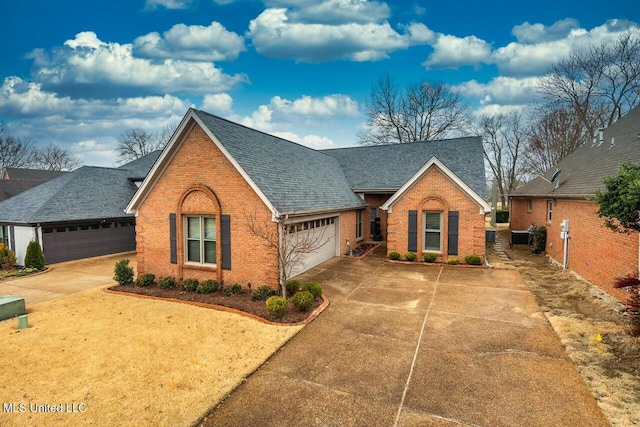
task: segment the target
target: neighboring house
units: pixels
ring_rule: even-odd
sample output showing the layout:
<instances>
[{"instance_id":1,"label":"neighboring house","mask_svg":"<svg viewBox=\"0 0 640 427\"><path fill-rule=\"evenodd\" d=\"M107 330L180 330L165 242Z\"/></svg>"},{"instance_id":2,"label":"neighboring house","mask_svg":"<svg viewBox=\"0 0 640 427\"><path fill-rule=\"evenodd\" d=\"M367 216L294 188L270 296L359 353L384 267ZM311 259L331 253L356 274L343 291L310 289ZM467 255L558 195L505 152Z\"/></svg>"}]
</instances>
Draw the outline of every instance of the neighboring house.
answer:
<instances>
[{"instance_id":1,"label":"neighboring house","mask_svg":"<svg viewBox=\"0 0 640 427\"><path fill-rule=\"evenodd\" d=\"M604 190L603 177L616 175L622 162L640 162L640 107L636 107L610 126L597 134L592 142L582 146L545 174L544 179L539 177L514 191L511 196L511 230L526 230L531 224L547 227L546 253L561 264L565 262L564 241L561 237L561 222L569 220L569 234L566 263L571 270L619 299L626 299L626 291L611 287L615 278L637 271L639 266L640 233L622 234L614 232L603 226L604 220L597 216L598 205L591 201L597 189ZM556 169L560 170L557 180L557 188L550 181Z\"/></svg>"},{"instance_id":2,"label":"neighboring house","mask_svg":"<svg viewBox=\"0 0 640 427\"><path fill-rule=\"evenodd\" d=\"M473 138L317 151L246 127L191 108L126 209L136 215L138 272L177 277L213 278L227 282L277 285L279 266L277 252L250 230L250 222L259 225L264 232L287 240L320 232L325 243L319 250L306 254L291 274L301 273L330 258L344 253L377 234L376 217L380 219L379 238L387 240L388 251L434 252L440 260L472 254L484 256L485 241L484 218L490 208L482 195L486 192L481 138Z\"/></svg>"},{"instance_id":3,"label":"neighboring house","mask_svg":"<svg viewBox=\"0 0 640 427\"><path fill-rule=\"evenodd\" d=\"M35 238L41 243L47 264L113 253L135 250L134 216L124 213L124 209L160 153L158 151L118 168L111 168L84 166L32 188L0 203L0 241L9 246L16 254L18 264L22 264L28 243ZM10 178L15 174L10 171Z\"/></svg>"},{"instance_id":4,"label":"neighboring house","mask_svg":"<svg viewBox=\"0 0 640 427\"><path fill-rule=\"evenodd\" d=\"M0 188L0 202L27 190L66 173L65 171L54 171L33 169L17 168L6 168L1 171Z\"/></svg>"}]
</instances>

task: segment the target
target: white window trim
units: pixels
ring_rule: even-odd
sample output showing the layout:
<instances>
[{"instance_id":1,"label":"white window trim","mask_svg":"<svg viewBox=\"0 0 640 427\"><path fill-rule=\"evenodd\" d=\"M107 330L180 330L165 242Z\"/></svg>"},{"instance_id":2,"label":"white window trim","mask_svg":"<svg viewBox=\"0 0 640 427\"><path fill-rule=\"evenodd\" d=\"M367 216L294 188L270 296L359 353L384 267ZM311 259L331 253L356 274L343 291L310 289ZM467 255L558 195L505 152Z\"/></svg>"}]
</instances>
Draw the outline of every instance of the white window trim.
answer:
<instances>
[{"instance_id":1,"label":"white window trim","mask_svg":"<svg viewBox=\"0 0 640 427\"><path fill-rule=\"evenodd\" d=\"M364 211L365 210L361 209L356 211L356 239L362 239L363 237L363 219L364 215L363 214Z\"/></svg>"},{"instance_id":2,"label":"white window trim","mask_svg":"<svg viewBox=\"0 0 640 427\"><path fill-rule=\"evenodd\" d=\"M444 218L443 211L423 211L422 218L422 222L423 226L422 228L423 252L438 253L443 253L443 216ZM439 250L429 249L426 246L426 240L427 240L425 236L427 232L434 233L437 231L433 230L427 230L427 220L426 222L427 213L439 213L440 223L438 232L440 236L439 243Z\"/></svg>"},{"instance_id":3,"label":"white window trim","mask_svg":"<svg viewBox=\"0 0 640 427\"><path fill-rule=\"evenodd\" d=\"M205 241L212 241L212 240L205 240L204 227L204 218L210 218L215 220L216 234L216 239L213 241L216 247L216 258L218 251L218 220L215 215L183 215L184 243L183 241L184 255L184 264L201 266L216 267L218 263L210 263L204 262L205 254L205 250L204 245ZM188 260L188 244L189 240L188 235L188 218L199 218L200 226L200 234L201 236L199 240L200 244L200 249L201 261L200 262Z\"/></svg>"},{"instance_id":4,"label":"white window trim","mask_svg":"<svg viewBox=\"0 0 640 427\"><path fill-rule=\"evenodd\" d=\"M546 220L548 223L552 222L553 214L553 202L552 200L548 200L547 203L547 209Z\"/></svg>"}]
</instances>

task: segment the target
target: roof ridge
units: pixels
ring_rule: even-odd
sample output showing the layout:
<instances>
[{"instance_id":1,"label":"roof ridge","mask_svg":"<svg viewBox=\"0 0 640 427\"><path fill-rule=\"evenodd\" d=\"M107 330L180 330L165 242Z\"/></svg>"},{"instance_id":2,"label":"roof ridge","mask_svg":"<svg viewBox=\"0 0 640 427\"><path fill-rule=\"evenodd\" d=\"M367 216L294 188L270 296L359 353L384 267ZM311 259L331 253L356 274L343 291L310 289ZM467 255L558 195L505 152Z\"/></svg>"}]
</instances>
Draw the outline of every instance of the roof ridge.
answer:
<instances>
[{"instance_id":1,"label":"roof ridge","mask_svg":"<svg viewBox=\"0 0 640 427\"><path fill-rule=\"evenodd\" d=\"M404 142L400 143L394 142L379 144L362 145L347 147L340 147L317 150L320 151L348 150L361 149L370 149L384 147L405 146L423 144L427 143L442 142L450 142L458 140L462 140L471 139L482 138L479 136L463 136L465 137L448 138L431 140L413 141Z\"/></svg>"}]
</instances>

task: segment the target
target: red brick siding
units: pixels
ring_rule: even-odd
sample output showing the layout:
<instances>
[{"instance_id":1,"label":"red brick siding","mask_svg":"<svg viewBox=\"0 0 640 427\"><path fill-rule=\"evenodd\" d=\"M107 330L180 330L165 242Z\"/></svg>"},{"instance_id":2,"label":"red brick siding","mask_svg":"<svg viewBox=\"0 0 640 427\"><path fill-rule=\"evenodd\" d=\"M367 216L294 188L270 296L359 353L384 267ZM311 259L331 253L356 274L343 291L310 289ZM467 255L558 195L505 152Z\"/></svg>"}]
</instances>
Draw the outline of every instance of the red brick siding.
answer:
<instances>
[{"instance_id":1,"label":"red brick siding","mask_svg":"<svg viewBox=\"0 0 640 427\"><path fill-rule=\"evenodd\" d=\"M484 216L479 205L470 198L453 182L436 167L431 167L420 180L407 191L393 205L388 217L387 247L389 252L396 251L404 255L408 248L408 211L413 210L418 211L418 255L422 254L423 242L423 210L441 210L443 215L442 238L442 253L438 255L438 260L442 261L451 258L457 258L464 262L465 255L474 254L484 258L485 250L485 227ZM459 211L459 219L458 255L448 256L447 238L448 230L448 211Z\"/></svg>"},{"instance_id":2,"label":"red brick siding","mask_svg":"<svg viewBox=\"0 0 640 427\"><path fill-rule=\"evenodd\" d=\"M552 208L552 222L546 222L547 199L532 199L533 208L529 213L526 209L526 198L512 198L512 229L526 229L532 222L536 225L544 225L547 229L547 242L546 253L560 263L563 263L563 241L560 237L561 228L560 224L565 219L570 220L570 231L568 267L578 274L601 288L611 295L622 300L627 299L627 292L613 288L612 284L615 278L636 271L638 267L638 233L627 235L614 232L603 226L603 220L598 217L596 204L586 201L557 199Z\"/></svg>"},{"instance_id":3,"label":"red brick siding","mask_svg":"<svg viewBox=\"0 0 640 427\"><path fill-rule=\"evenodd\" d=\"M340 239L340 254L345 254L347 251L347 239L348 239L352 249L358 246L356 238L356 211L341 212L339 220L340 228L338 239Z\"/></svg>"}]
</instances>

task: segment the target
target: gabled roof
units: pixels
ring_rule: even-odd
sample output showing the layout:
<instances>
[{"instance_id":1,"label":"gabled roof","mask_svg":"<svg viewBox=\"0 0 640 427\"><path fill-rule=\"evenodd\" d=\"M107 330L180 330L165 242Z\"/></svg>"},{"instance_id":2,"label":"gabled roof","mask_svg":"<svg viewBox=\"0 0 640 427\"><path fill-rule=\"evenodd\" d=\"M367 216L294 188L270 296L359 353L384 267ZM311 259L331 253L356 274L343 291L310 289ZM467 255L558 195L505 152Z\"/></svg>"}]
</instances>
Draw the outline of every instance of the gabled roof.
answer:
<instances>
[{"instance_id":1,"label":"gabled roof","mask_svg":"<svg viewBox=\"0 0 640 427\"><path fill-rule=\"evenodd\" d=\"M66 171L58 171L34 169L20 168L4 168L2 172L2 179L9 180L18 180L37 181L44 182L52 179L67 173Z\"/></svg>"},{"instance_id":2,"label":"gabled roof","mask_svg":"<svg viewBox=\"0 0 640 427\"><path fill-rule=\"evenodd\" d=\"M267 134L196 109L190 109L162 154L158 162L140 188L127 208L127 212L134 212L146 197L178 148L193 122L199 125L244 178L275 215L282 214L299 214L335 210L349 209L366 206L363 200L352 191L342 169L336 159L323 153L278 137Z\"/></svg>"},{"instance_id":3,"label":"gabled roof","mask_svg":"<svg viewBox=\"0 0 640 427\"><path fill-rule=\"evenodd\" d=\"M20 180L4 179L0 179L0 202L14 196L38 185L42 183L41 181Z\"/></svg>"},{"instance_id":4,"label":"gabled roof","mask_svg":"<svg viewBox=\"0 0 640 427\"><path fill-rule=\"evenodd\" d=\"M159 156L159 151L148 155L146 160L135 161L120 168L111 168L84 166L28 190L0 203L0 222L30 224L119 218L128 216L122 211L135 192L136 186L130 179L141 174L146 175L142 164L147 164Z\"/></svg>"},{"instance_id":5,"label":"gabled roof","mask_svg":"<svg viewBox=\"0 0 640 427\"><path fill-rule=\"evenodd\" d=\"M604 190L602 178L617 174L621 164L627 161L640 163L640 105L630 111L604 130L601 142L599 135L594 138L595 143L591 142L583 145L559 162L557 166L552 168L543 175L549 181L557 168L561 171L558 177L558 188L554 190L554 185L538 177L512 192L511 196L522 197L577 197L582 198L593 196L597 189Z\"/></svg>"}]
</instances>

